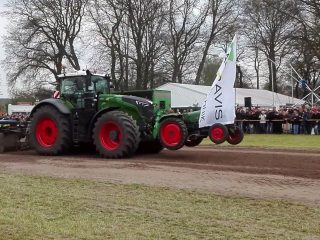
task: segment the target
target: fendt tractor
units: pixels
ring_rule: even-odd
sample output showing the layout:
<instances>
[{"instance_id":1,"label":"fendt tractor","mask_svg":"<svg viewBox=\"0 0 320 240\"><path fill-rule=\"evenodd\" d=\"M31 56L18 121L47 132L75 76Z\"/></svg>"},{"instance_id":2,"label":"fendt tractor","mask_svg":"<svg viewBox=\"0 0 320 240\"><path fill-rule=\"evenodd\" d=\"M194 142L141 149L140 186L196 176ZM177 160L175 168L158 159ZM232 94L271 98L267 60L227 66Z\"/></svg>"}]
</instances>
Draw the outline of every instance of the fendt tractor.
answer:
<instances>
[{"instance_id":1,"label":"fendt tractor","mask_svg":"<svg viewBox=\"0 0 320 240\"><path fill-rule=\"evenodd\" d=\"M38 153L46 155L57 155L62 154L77 146L88 146L93 145L103 158L124 158L132 156L135 152L158 153L163 149L176 150L184 146L197 146L204 138L209 136L212 141L218 144L226 140L233 145L241 142L243 135L239 128L233 126L225 126L221 124L215 124L210 127L199 129L198 121L200 115L199 111L184 114L174 113L171 109L171 92L162 90L150 90L119 93L111 93L112 83L108 75L92 74L89 70L68 74L59 75L59 98L52 98L44 100L37 104L30 114L29 139L30 144Z\"/></svg>"}]
</instances>

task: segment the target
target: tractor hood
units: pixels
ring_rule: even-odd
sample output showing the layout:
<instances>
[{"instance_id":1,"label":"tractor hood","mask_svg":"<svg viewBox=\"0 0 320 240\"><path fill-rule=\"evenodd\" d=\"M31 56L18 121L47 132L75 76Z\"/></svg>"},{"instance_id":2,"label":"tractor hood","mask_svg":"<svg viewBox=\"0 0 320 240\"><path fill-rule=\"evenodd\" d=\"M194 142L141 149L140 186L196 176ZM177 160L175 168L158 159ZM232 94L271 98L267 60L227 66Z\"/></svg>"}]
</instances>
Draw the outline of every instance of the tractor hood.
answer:
<instances>
[{"instance_id":1,"label":"tractor hood","mask_svg":"<svg viewBox=\"0 0 320 240\"><path fill-rule=\"evenodd\" d=\"M132 105L135 105L138 109L139 111L148 122L152 119L154 115L153 112L154 109L153 104L152 102L144 98L133 96L122 96L122 100Z\"/></svg>"}]
</instances>

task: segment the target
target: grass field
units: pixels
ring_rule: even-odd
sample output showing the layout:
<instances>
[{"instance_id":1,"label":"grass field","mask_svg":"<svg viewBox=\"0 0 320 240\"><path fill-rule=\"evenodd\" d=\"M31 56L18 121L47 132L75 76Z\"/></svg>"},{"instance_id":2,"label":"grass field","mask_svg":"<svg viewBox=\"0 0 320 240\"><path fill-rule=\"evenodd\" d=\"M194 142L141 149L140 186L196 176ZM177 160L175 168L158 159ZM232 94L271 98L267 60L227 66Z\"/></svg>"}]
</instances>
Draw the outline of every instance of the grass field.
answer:
<instances>
[{"instance_id":1,"label":"grass field","mask_svg":"<svg viewBox=\"0 0 320 240\"><path fill-rule=\"evenodd\" d=\"M292 148L297 149L311 149L320 150L320 135L299 135L277 134L279 135L271 134L246 134L243 141L237 146L243 146L247 147L250 146L254 147L273 148L284 148L288 149ZM208 138L203 141L203 144L213 144ZM225 143L220 146L225 146L230 145L227 143Z\"/></svg>"},{"instance_id":2,"label":"grass field","mask_svg":"<svg viewBox=\"0 0 320 240\"><path fill-rule=\"evenodd\" d=\"M320 207L298 205L282 201L255 200L246 198L224 197L208 194L154 187L148 187L137 185L119 185L83 180L76 180L41 177L34 177L2 173L0 173L0 239L144 239L320 239Z\"/></svg>"}]
</instances>

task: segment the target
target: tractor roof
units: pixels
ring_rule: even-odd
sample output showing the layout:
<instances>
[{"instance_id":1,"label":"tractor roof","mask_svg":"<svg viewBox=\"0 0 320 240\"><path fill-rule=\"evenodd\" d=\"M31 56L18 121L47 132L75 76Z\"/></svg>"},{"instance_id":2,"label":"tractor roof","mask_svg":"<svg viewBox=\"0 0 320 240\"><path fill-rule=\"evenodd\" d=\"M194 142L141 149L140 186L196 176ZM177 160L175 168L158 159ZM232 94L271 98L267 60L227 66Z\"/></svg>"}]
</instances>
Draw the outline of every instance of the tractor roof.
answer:
<instances>
[{"instance_id":1,"label":"tractor roof","mask_svg":"<svg viewBox=\"0 0 320 240\"><path fill-rule=\"evenodd\" d=\"M77 76L87 76L87 72L83 70L82 71L78 71L74 72L66 73L58 75L58 78L72 77ZM107 75L99 73L93 73L95 74L91 74L95 76L100 76L104 77Z\"/></svg>"}]
</instances>

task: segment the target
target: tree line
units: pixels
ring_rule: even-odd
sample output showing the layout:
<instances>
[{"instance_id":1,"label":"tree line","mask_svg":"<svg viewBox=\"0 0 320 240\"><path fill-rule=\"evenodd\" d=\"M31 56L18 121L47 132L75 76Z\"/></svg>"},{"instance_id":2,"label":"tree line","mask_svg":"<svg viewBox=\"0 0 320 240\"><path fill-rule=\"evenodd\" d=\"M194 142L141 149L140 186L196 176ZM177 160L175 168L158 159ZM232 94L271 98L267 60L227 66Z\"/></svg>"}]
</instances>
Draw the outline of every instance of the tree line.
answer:
<instances>
[{"instance_id":1,"label":"tree line","mask_svg":"<svg viewBox=\"0 0 320 240\"><path fill-rule=\"evenodd\" d=\"M108 70L117 90L140 89L153 88L167 82L201 84L210 84L220 63L219 50L224 49L237 31L239 38L238 60L241 64L237 68L238 87L246 87L265 88L279 92L285 91L289 78L284 75L282 69L290 63L311 86L316 86L319 81L320 37L320 2L316 0L189 0L10 0L4 13L10 21L4 43L6 54L3 64L7 70L7 80L13 87L18 81L23 82L25 88L32 89L46 84L63 72L65 67L79 70L86 67L100 71Z\"/></svg>"}]
</instances>

